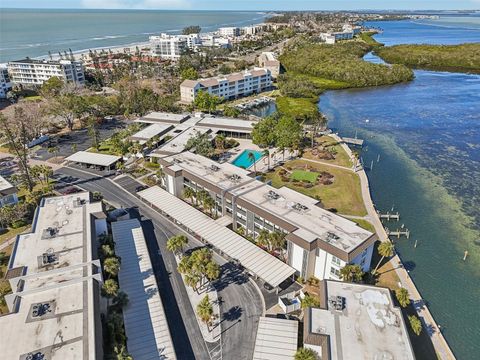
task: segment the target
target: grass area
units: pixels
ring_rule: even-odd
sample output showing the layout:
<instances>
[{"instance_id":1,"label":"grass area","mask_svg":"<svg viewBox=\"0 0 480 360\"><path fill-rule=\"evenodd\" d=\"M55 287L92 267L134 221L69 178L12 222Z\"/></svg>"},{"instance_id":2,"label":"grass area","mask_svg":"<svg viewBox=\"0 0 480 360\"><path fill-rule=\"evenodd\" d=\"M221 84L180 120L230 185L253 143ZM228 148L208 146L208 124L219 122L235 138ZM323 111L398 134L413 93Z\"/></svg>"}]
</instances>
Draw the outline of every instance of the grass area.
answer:
<instances>
[{"instance_id":1,"label":"grass area","mask_svg":"<svg viewBox=\"0 0 480 360\"><path fill-rule=\"evenodd\" d=\"M359 36L359 38L365 42L367 44L371 46L377 47L378 46L383 46L384 44L377 41L372 37L377 33L372 31L373 32L362 32Z\"/></svg>"},{"instance_id":2,"label":"grass area","mask_svg":"<svg viewBox=\"0 0 480 360\"><path fill-rule=\"evenodd\" d=\"M327 157L322 158L319 153L316 155L312 154L312 150L310 149L304 151L303 156L305 158L315 160L322 161L333 164L346 167L352 167L352 162L348 154L338 142L334 138L325 135L315 139L318 145L317 148L321 146L321 149L332 154L334 158L330 159Z\"/></svg>"},{"instance_id":3,"label":"grass area","mask_svg":"<svg viewBox=\"0 0 480 360\"><path fill-rule=\"evenodd\" d=\"M281 113L285 115L299 120L306 119L315 115L318 110L317 108L316 99L306 98L299 98L283 97L283 96L276 99L277 110Z\"/></svg>"},{"instance_id":4,"label":"grass area","mask_svg":"<svg viewBox=\"0 0 480 360\"><path fill-rule=\"evenodd\" d=\"M8 247L1 251L2 252L7 256L0 265L0 289L1 287L3 293L7 294L11 292L10 286L8 281L3 278L7 268L8 262L8 260L11 254L13 247L13 245L8 246ZM2 298L1 300L0 298L0 314L4 314L8 312L8 309Z\"/></svg>"},{"instance_id":5,"label":"grass area","mask_svg":"<svg viewBox=\"0 0 480 360\"><path fill-rule=\"evenodd\" d=\"M121 156L121 154L113 150L113 147L109 144L108 140L103 142L99 145L98 149L96 149L92 147L87 150L88 152L104 154L109 155L114 155Z\"/></svg>"},{"instance_id":6,"label":"grass area","mask_svg":"<svg viewBox=\"0 0 480 360\"><path fill-rule=\"evenodd\" d=\"M471 44L448 45L430 45L422 44L400 45L378 48L375 53L387 62L393 64L400 64L415 68L431 70L450 71L457 71L471 73L480 73L480 43L469 43Z\"/></svg>"},{"instance_id":7,"label":"grass area","mask_svg":"<svg viewBox=\"0 0 480 360\"><path fill-rule=\"evenodd\" d=\"M362 219L352 219L357 225L364 229L369 231L373 233L375 232L375 228L374 227L369 221Z\"/></svg>"},{"instance_id":8,"label":"grass area","mask_svg":"<svg viewBox=\"0 0 480 360\"><path fill-rule=\"evenodd\" d=\"M301 170L293 170L291 176L290 176L292 180L304 181L308 181L312 183L315 183L318 177L318 174L313 172Z\"/></svg>"},{"instance_id":9,"label":"grass area","mask_svg":"<svg viewBox=\"0 0 480 360\"><path fill-rule=\"evenodd\" d=\"M292 182L284 182L278 172L280 168L266 174L266 179L271 180L274 187L288 186L290 188L306 195L320 200L326 209L334 209L341 214L359 216L365 216L367 212L363 203L361 192L360 180L357 174L350 171L331 167L327 165L318 164L302 160L294 160L286 163L284 167L303 168L307 165L319 171L324 171L333 175L334 179L332 185L316 185L310 188L305 188L299 184L295 184Z\"/></svg>"},{"instance_id":10,"label":"grass area","mask_svg":"<svg viewBox=\"0 0 480 360\"><path fill-rule=\"evenodd\" d=\"M335 90L348 88L349 84L345 82L329 79L313 76L312 75L295 73L289 73L289 76L293 76L298 79L306 80L312 83L322 91L325 90Z\"/></svg>"},{"instance_id":11,"label":"grass area","mask_svg":"<svg viewBox=\"0 0 480 360\"><path fill-rule=\"evenodd\" d=\"M0 235L0 244L1 244L6 241L27 230L29 227L30 229L30 225L26 225L15 229L10 229L9 227L8 231Z\"/></svg>"},{"instance_id":12,"label":"grass area","mask_svg":"<svg viewBox=\"0 0 480 360\"><path fill-rule=\"evenodd\" d=\"M24 100L27 101L34 101L34 102L42 100L42 97L40 96L27 96L29 97L25 97Z\"/></svg>"}]
</instances>

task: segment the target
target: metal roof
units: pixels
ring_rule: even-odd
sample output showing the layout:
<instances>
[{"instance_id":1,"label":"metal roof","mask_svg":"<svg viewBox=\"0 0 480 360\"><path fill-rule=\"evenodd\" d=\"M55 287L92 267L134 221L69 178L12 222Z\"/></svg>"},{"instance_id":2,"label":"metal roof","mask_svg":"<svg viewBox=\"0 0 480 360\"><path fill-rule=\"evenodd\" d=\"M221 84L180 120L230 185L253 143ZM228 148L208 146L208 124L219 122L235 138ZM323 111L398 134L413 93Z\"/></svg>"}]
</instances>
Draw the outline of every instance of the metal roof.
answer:
<instances>
[{"instance_id":1,"label":"metal roof","mask_svg":"<svg viewBox=\"0 0 480 360\"><path fill-rule=\"evenodd\" d=\"M176 220L197 234L231 258L238 260L247 270L258 276L272 286L276 287L289 277L295 273L295 269L286 264L263 250L235 232L219 224L209 217L198 210L192 207L183 201L157 186L138 192L139 196Z\"/></svg>"},{"instance_id":2,"label":"metal roof","mask_svg":"<svg viewBox=\"0 0 480 360\"><path fill-rule=\"evenodd\" d=\"M150 259L148 250L140 222L136 219L112 223L112 231L116 246L116 252L122 259L119 275L119 283L121 290L128 294L129 303L123 311L127 340L128 351L136 360L149 359L175 359L176 357L167 321Z\"/></svg>"},{"instance_id":3,"label":"metal roof","mask_svg":"<svg viewBox=\"0 0 480 360\"><path fill-rule=\"evenodd\" d=\"M253 360L292 360L294 357L297 350L298 328L298 322L294 320L290 320L265 317L260 317L258 327L253 358Z\"/></svg>"},{"instance_id":4,"label":"metal roof","mask_svg":"<svg viewBox=\"0 0 480 360\"><path fill-rule=\"evenodd\" d=\"M99 166L109 166L120 160L122 158L119 156L110 155L83 151L79 151L64 159L68 161L87 164Z\"/></svg>"},{"instance_id":5,"label":"metal roof","mask_svg":"<svg viewBox=\"0 0 480 360\"><path fill-rule=\"evenodd\" d=\"M167 124L156 123L150 125L139 131L130 137L133 140L142 140L146 141L156 136L162 135L173 128L173 126L169 124Z\"/></svg>"}]
</instances>

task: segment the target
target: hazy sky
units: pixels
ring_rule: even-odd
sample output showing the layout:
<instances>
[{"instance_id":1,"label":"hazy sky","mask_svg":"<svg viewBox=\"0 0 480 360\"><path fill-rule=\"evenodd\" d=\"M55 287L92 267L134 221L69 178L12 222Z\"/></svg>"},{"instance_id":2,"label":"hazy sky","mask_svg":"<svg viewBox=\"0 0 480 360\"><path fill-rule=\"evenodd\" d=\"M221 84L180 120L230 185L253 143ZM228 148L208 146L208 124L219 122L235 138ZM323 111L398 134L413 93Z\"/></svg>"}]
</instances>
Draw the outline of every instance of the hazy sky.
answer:
<instances>
[{"instance_id":1,"label":"hazy sky","mask_svg":"<svg viewBox=\"0 0 480 360\"><path fill-rule=\"evenodd\" d=\"M299 0L295 1L289 0L0 0L0 7L7 8L110 8L121 9L161 9L212 10L310 10L361 9L455 9L480 9L480 0L401 0L393 1L371 0Z\"/></svg>"}]
</instances>

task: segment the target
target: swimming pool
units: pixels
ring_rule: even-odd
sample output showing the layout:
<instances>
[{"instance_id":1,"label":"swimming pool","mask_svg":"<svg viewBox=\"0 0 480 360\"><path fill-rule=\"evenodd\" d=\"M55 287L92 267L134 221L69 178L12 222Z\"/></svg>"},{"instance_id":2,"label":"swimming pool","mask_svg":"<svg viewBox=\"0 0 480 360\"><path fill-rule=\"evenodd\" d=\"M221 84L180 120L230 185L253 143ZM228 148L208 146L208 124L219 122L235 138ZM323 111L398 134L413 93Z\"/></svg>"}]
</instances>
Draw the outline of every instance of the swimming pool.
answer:
<instances>
[{"instance_id":1,"label":"swimming pool","mask_svg":"<svg viewBox=\"0 0 480 360\"><path fill-rule=\"evenodd\" d=\"M255 162L255 163L263 157L262 152L259 151L246 149L236 157L232 163L234 165L238 167L246 169L253 165L254 162ZM255 161L254 161L253 163L249 158L249 153L253 153Z\"/></svg>"}]
</instances>

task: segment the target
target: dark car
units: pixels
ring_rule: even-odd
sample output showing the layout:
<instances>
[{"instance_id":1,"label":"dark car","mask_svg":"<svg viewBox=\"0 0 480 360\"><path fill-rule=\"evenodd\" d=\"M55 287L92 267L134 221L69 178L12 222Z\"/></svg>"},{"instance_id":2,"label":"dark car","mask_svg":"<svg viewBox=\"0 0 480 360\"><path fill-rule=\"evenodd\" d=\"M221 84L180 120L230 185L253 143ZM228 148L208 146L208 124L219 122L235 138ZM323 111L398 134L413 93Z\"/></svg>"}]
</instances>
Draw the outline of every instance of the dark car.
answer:
<instances>
[{"instance_id":1,"label":"dark car","mask_svg":"<svg viewBox=\"0 0 480 360\"><path fill-rule=\"evenodd\" d=\"M137 186L135 189L136 192L142 191L149 188L147 187L149 186L143 185L139 185L141 186Z\"/></svg>"}]
</instances>

